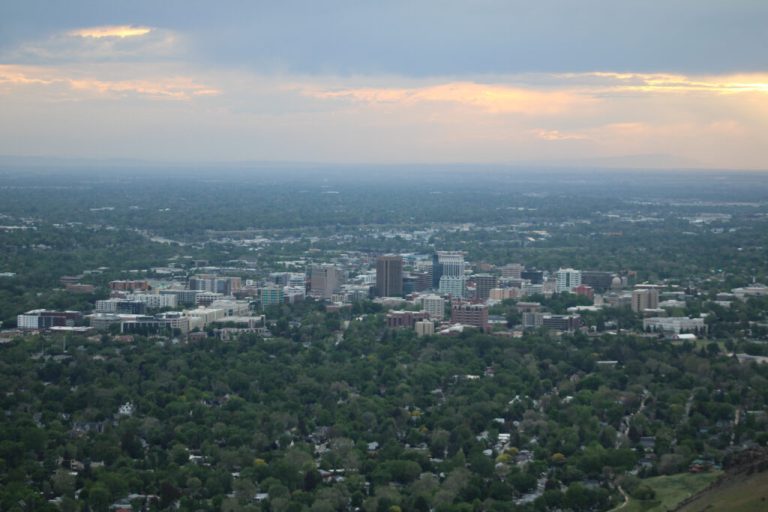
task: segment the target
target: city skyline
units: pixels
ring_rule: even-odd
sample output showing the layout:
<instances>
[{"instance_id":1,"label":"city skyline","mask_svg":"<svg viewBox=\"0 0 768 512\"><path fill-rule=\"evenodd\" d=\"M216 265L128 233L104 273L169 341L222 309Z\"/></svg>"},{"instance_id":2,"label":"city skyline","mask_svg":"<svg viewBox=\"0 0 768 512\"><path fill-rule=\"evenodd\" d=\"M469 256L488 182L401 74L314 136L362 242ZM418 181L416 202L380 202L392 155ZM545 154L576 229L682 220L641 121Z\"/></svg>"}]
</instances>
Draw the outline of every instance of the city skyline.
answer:
<instances>
[{"instance_id":1,"label":"city skyline","mask_svg":"<svg viewBox=\"0 0 768 512\"><path fill-rule=\"evenodd\" d=\"M0 155L108 159L132 158L163 162L225 162L248 161L395 164L485 164L765 170L768 152L764 134L768 128L768 74L763 59L768 43L763 24L768 18L768 5L746 0L730 3L681 1L668 4L547 1L534 5L489 0L478 3L450 2L354 2L289 2L280 6L261 3L156 2L25 2L0 6Z\"/></svg>"}]
</instances>

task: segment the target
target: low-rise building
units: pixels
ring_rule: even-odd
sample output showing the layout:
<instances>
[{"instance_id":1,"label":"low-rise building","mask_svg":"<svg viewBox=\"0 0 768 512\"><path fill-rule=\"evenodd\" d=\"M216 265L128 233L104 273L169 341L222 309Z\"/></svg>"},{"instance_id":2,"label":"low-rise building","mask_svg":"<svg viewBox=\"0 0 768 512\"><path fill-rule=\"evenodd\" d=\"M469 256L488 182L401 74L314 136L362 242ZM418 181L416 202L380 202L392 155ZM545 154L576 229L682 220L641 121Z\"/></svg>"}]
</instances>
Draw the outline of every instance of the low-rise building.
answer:
<instances>
[{"instance_id":1,"label":"low-rise building","mask_svg":"<svg viewBox=\"0 0 768 512\"><path fill-rule=\"evenodd\" d=\"M99 313L131 314L142 315L146 312L147 306L144 302L138 300L122 299L114 299L97 300L95 304L95 311Z\"/></svg>"},{"instance_id":2,"label":"low-rise building","mask_svg":"<svg viewBox=\"0 0 768 512\"><path fill-rule=\"evenodd\" d=\"M650 317L643 319L643 329L647 331L677 334L682 332L697 333L702 333L707 331L707 327L703 318L677 317Z\"/></svg>"},{"instance_id":3,"label":"low-rise building","mask_svg":"<svg viewBox=\"0 0 768 512\"><path fill-rule=\"evenodd\" d=\"M485 331L489 331L488 310L486 305L480 304L458 303L452 305L451 314L451 322L473 326Z\"/></svg>"},{"instance_id":4,"label":"low-rise building","mask_svg":"<svg viewBox=\"0 0 768 512\"><path fill-rule=\"evenodd\" d=\"M129 292L140 291L145 291L149 290L150 286L148 280L116 280L110 282L109 285L110 290L115 291L125 291Z\"/></svg>"},{"instance_id":5,"label":"low-rise building","mask_svg":"<svg viewBox=\"0 0 768 512\"><path fill-rule=\"evenodd\" d=\"M542 316L542 327L565 332L572 332L577 330L582 327L583 323L580 315L575 314L565 315L546 314Z\"/></svg>"},{"instance_id":6,"label":"low-rise building","mask_svg":"<svg viewBox=\"0 0 768 512\"><path fill-rule=\"evenodd\" d=\"M414 326L417 336L421 337L435 334L435 329L434 322L426 319L415 322Z\"/></svg>"},{"instance_id":7,"label":"low-rise building","mask_svg":"<svg viewBox=\"0 0 768 512\"><path fill-rule=\"evenodd\" d=\"M196 300L198 294L203 293L198 290L174 289L168 289L164 290L160 290L159 295L172 295L176 297L177 306L190 306L198 304Z\"/></svg>"},{"instance_id":8,"label":"low-rise building","mask_svg":"<svg viewBox=\"0 0 768 512\"><path fill-rule=\"evenodd\" d=\"M741 300L745 300L750 297L755 297L768 296L768 286L761 284L756 283L745 287L735 288L731 290L735 297Z\"/></svg>"},{"instance_id":9,"label":"low-rise building","mask_svg":"<svg viewBox=\"0 0 768 512\"><path fill-rule=\"evenodd\" d=\"M152 294L129 294L125 297L127 300L143 302L148 309L176 308L178 304L177 296L172 294L163 294L156 293Z\"/></svg>"},{"instance_id":10,"label":"low-rise building","mask_svg":"<svg viewBox=\"0 0 768 512\"><path fill-rule=\"evenodd\" d=\"M515 299L521 297L521 289L516 287L508 287L506 288L494 288L490 290L489 295L489 300L501 301L509 299Z\"/></svg>"},{"instance_id":11,"label":"low-rise building","mask_svg":"<svg viewBox=\"0 0 768 512\"><path fill-rule=\"evenodd\" d=\"M409 328L413 328L415 323L422 320L429 319L429 314L425 311L410 311L400 310L398 311L390 311L386 316L387 326L390 328L398 328L402 327Z\"/></svg>"},{"instance_id":12,"label":"low-rise building","mask_svg":"<svg viewBox=\"0 0 768 512\"><path fill-rule=\"evenodd\" d=\"M57 311L42 309L36 309L17 316L17 327L20 329L47 329L56 326L74 326L82 317L82 313L75 311Z\"/></svg>"}]
</instances>

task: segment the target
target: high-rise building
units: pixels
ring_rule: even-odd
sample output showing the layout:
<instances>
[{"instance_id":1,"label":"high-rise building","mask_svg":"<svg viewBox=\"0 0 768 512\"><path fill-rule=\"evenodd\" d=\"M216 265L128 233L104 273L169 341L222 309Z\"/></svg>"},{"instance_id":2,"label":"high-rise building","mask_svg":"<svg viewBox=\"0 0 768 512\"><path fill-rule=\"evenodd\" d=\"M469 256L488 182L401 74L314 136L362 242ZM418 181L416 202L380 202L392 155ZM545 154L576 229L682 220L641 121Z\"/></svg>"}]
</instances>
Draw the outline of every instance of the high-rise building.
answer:
<instances>
[{"instance_id":1,"label":"high-rise building","mask_svg":"<svg viewBox=\"0 0 768 512\"><path fill-rule=\"evenodd\" d=\"M644 288L642 289L637 289L632 291L632 311L639 313L641 313L648 309L657 309L659 302L659 292L657 288Z\"/></svg>"},{"instance_id":2,"label":"high-rise building","mask_svg":"<svg viewBox=\"0 0 768 512\"><path fill-rule=\"evenodd\" d=\"M463 253L457 252L452 252L442 251L437 253L439 263L441 267L441 277L446 276L450 276L454 277L459 276L463 276L466 266Z\"/></svg>"},{"instance_id":3,"label":"high-rise building","mask_svg":"<svg viewBox=\"0 0 768 512\"><path fill-rule=\"evenodd\" d=\"M310 295L324 299L330 299L334 293L339 291L343 282L343 275L340 269L334 265L328 264L313 266L310 271Z\"/></svg>"},{"instance_id":4,"label":"high-rise building","mask_svg":"<svg viewBox=\"0 0 768 512\"><path fill-rule=\"evenodd\" d=\"M473 278L476 288L475 296L477 300L484 301L490 297L490 290L496 287L497 281L497 277L489 274L476 274Z\"/></svg>"},{"instance_id":5,"label":"high-rise building","mask_svg":"<svg viewBox=\"0 0 768 512\"><path fill-rule=\"evenodd\" d=\"M436 320L443 320L445 312L445 299L438 295L433 294L431 295L427 295L420 297L422 309L428 313L430 318Z\"/></svg>"},{"instance_id":6,"label":"high-rise building","mask_svg":"<svg viewBox=\"0 0 768 512\"><path fill-rule=\"evenodd\" d=\"M561 293L570 292L581 284L581 273L579 270L575 270L571 268L559 269L556 273L556 293Z\"/></svg>"},{"instance_id":7,"label":"high-rise building","mask_svg":"<svg viewBox=\"0 0 768 512\"><path fill-rule=\"evenodd\" d=\"M439 287L440 279L442 276L442 267L439 261L439 256L436 252L432 258L432 269L431 273L432 277L432 289L437 290Z\"/></svg>"},{"instance_id":8,"label":"high-rise building","mask_svg":"<svg viewBox=\"0 0 768 512\"><path fill-rule=\"evenodd\" d=\"M384 255L377 258L376 271L376 295L382 297L397 297L403 295L403 261L401 256L397 255Z\"/></svg>"},{"instance_id":9,"label":"high-rise building","mask_svg":"<svg viewBox=\"0 0 768 512\"><path fill-rule=\"evenodd\" d=\"M440 280L439 287L439 293L442 295L449 295L453 298L464 298L466 294L466 278L463 276L457 276L443 275Z\"/></svg>"},{"instance_id":10,"label":"high-rise building","mask_svg":"<svg viewBox=\"0 0 768 512\"><path fill-rule=\"evenodd\" d=\"M264 308L269 306L282 304L285 300L284 287L279 285L270 284L265 287L260 289L261 306Z\"/></svg>"},{"instance_id":11,"label":"high-rise building","mask_svg":"<svg viewBox=\"0 0 768 512\"><path fill-rule=\"evenodd\" d=\"M402 291L404 295L408 295L413 293L418 290L416 288L417 278L412 274L408 273L403 275L403 287Z\"/></svg>"},{"instance_id":12,"label":"high-rise building","mask_svg":"<svg viewBox=\"0 0 768 512\"><path fill-rule=\"evenodd\" d=\"M415 280L414 287L414 291L419 292L429 289L431 287L432 279L431 272L423 271L418 271L411 273Z\"/></svg>"},{"instance_id":13,"label":"high-rise building","mask_svg":"<svg viewBox=\"0 0 768 512\"><path fill-rule=\"evenodd\" d=\"M521 279L521 275L523 271L523 266L520 264L508 264L501 267L500 269L502 277L505 278Z\"/></svg>"}]
</instances>

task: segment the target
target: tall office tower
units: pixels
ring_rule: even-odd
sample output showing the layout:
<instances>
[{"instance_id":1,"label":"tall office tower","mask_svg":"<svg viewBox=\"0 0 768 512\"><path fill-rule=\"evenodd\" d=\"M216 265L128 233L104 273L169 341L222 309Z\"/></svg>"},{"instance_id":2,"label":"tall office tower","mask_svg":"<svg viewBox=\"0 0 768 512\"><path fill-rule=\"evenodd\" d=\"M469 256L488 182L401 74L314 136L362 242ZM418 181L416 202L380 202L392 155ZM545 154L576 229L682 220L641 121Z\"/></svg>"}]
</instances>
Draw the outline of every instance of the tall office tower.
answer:
<instances>
[{"instance_id":1,"label":"tall office tower","mask_svg":"<svg viewBox=\"0 0 768 512\"><path fill-rule=\"evenodd\" d=\"M439 287L440 279L442 276L442 267L440 263L438 253L435 253L432 258L432 289L437 290Z\"/></svg>"},{"instance_id":2,"label":"tall office tower","mask_svg":"<svg viewBox=\"0 0 768 512\"><path fill-rule=\"evenodd\" d=\"M648 309L657 309L659 301L659 290L655 288L644 288L633 290L632 295L632 303L631 307L634 312L641 313Z\"/></svg>"},{"instance_id":3,"label":"tall office tower","mask_svg":"<svg viewBox=\"0 0 768 512\"><path fill-rule=\"evenodd\" d=\"M477 274L473 277L476 287L476 300L484 301L489 298L491 289L496 287L497 281L497 277L489 274Z\"/></svg>"},{"instance_id":4,"label":"tall office tower","mask_svg":"<svg viewBox=\"0 0 768 512\"><path fill-rule=\"evenodd\" d=\"M376 295L380 297L391 297L402 296L403 292L403 261L401 256L397 255L384 255L377 258L376 271Z\"/></svg>"},{"instance_id":5,"label":"tall office tower","mask_svg":"<svg viewBox=\"0 0 768 512\"><path fill-rule=\"evenodd\" d=\"M579 270L575 270L571 268L559 269L556 273L556 293L571 292L573 288L578 287L581 283L581 273Z\"/></svg>"},{"instance_id":6,"label":"tall office tower","mask_svg":"<svg viewBox=\"0 0 768 512\"><path fill-rule=\"evenodd\" d=\"M334 265L327 264L310 267L310 294L315 297L325 299L330 299L334 293L338 291L343 283L343 275L340 269Z\"/></svg>"},{"instance_id":7,"label":"tall office tower","mask_svg":"<svg viewBox=\"0 0 768 512\"><path fill-rule=\"evenodd\" d=\"M457 252L441 252L443 251L437 253L442 272L440 276L450 276L455 277L464 275L465 267L464 254Z\"/></svg>"},{"instance_id":8,"label":"tall office tower","mask_svg":"<svg viewBox=\"0 0 768 512\"><path fill-rule=\"evenodd\" d=\"M415 280L414 287L414 291L419 292L427 290L431 287L432 278L431 277L431 272L423 271L418 271L411 273Z\"/></svg>"}]
</instances>

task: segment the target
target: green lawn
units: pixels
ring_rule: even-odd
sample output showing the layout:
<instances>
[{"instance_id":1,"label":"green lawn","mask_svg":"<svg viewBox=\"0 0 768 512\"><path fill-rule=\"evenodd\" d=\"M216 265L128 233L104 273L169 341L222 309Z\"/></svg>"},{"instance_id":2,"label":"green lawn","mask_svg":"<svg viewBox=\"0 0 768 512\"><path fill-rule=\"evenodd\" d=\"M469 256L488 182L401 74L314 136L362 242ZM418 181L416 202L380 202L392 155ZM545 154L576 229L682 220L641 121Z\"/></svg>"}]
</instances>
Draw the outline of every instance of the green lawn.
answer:
<instances>
[{"instance_id":1,"label":"green lawn","mask_svg":"<svg viewBox=\"0 0 768 512\"><path fill-rule=\"evenodd\" d=\"M654 500L643 501L631 499L628 505L620 511L625 512L664 512L671 509L688 497L704 488L720 476L721 472L712 472L696 474L688 473L644 479L643 483L655 490L656 496Z\"/></svg>"}]
</instances>

